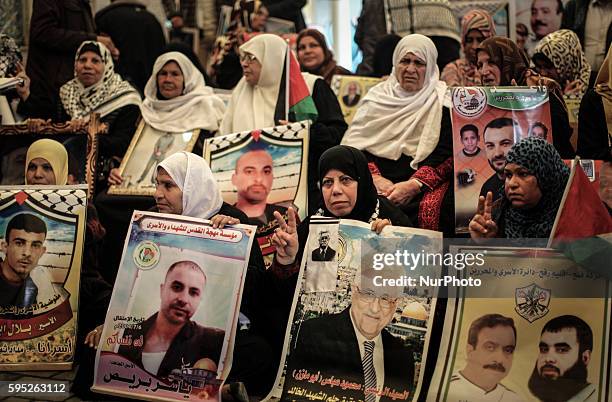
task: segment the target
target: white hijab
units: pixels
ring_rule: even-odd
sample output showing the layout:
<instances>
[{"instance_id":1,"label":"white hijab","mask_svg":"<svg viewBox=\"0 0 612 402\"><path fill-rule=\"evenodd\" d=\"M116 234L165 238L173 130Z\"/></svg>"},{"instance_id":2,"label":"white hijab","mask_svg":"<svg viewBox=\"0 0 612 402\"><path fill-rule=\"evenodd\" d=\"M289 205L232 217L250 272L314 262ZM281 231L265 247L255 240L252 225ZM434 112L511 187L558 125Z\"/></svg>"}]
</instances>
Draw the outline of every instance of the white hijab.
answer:
<instances>
[{"instance_id":1,"label":"white hijab","mask_svg":"<svg viewBox=\"0 0 612 402\"><path fill-rule=\"evenodd\" d=\"M397 45L393 54L393 69L388 79L372 88L366 95L341 143L367 151L377 156L393 160L399 159L402 154L412 157L411 167L416 169L419 163L429 156L438 144L445 94L447 87L445 83L439 80L439 70L436 63L438 54L433 42L425 36L418 34L405 36ZM396 77L396 68L400 61L409 51L426 62L427 68L423 88L415 92L408 92L402 89Z\"/></svg>"},{"instance_id":2,"label":"white hijab","mask_svg":"<svg viewBox=\"0 0 612 402\"><path fill-rule=\"evenodd\" d=\"M153 68L153 72L144 89L145 99L142 105L142 115L145 122L154 128L161 131L178 133L196 129L203 129L211 131L217 130L225 112L225 105L221 99L213 93L213 89L205 84L204 77L185 55L178 52L167 52L158 57ZM168 61L175 61L181 69L184 79L184 89L181 95L169 100L158 100L157 74Z\"/></svg>"},{"instance_id":3,"label":"white hijab","mask_svg":"<svg viewBox=\"0 0 612 402\"><path fill-rule=\"evenodd\" d=\"M212 173L206 161L202 158L192 153L181 151L168 157L158 165L167 172L183 193L182 198L182 202L183 210L182 215L187 216L208 219L217 214L223 204L223 200L217 182Z\"/></svg>"}]
</instances>

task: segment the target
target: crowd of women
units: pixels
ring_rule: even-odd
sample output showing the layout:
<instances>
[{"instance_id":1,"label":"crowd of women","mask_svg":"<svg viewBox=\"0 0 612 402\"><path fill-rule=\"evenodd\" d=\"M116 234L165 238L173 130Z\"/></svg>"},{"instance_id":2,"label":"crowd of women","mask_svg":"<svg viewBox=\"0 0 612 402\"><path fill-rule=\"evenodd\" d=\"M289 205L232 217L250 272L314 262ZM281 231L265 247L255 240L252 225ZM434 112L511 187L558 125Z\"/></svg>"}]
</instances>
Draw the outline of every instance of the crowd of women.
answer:
<instances>
[{"instance_id":1,"label":"crowd of women","mask_svg":"<svg viewBox=\"0 0 612 402\"><path fill-rule=\"evenodd\" d=\"M414 33L398 40L390 60L391 72L362 98L350 128L345 122L335 94L329 84L333 75L351 73L337 65L322 33L308 28L297 36L297 56L318 116L310 127L308 170L308 217L316 215L354 219L368 223L379 233L387 224L443 231L446 236L454 236L453 155L449 86L520 86L545 85L549 90L554 144L532 137L517 142L508 154L505 169L504 198L493 206L491 193L482 198L468 229L474 241L492 237L523 238L548 238L570 172L562 160L575 156L564 95L584 95L579 114L578 156L611 161L612 81L612 49L597 76L593 87L589 87L590 70L575 34L567 29L552 33L540 42L531 61L513 41L498 36L490 14L474 9L463 18L462 31L463 58L448 64L440 75L437 50L430 38ZM223 201L219 188L206 162L198 154L204 138L284 124L284 63L288 47L285 41L273 34L259 34L239 46L237 54L241 69L227 107L207 84L196 59L175 50L163 54L157 59L142 98L136 89L115 72L111 53L103 43L88 40L79 47L74 58L74 78L63 85L57 95L61 105L56 121L74 120L85 124L91 113L98 113L108 126L108 134L100 137L99 171L95 202L88 214L87 251L83 266L80 338L95 347L113 284L131 210L153 207L156 211L212 220L218 226L248 221L248 216ZM248 333L239 331L230 381L245 383L250 394L263 395L271 388L280 356L289 310L308 233L309 217L299 224L291 207L286 220L276 211L279 227L272 239L277 251L272 266L265 270L258 246L252 249L241 311L253 323ZM156 130L177 133L201 128L199 146L193 152L170 155L155 168L155 200L136 201L107 194L107 187L123 180L117 168L141 119ZM63 185L71 182L67 152L60 143L42 139L31 146L25 160L25 184ZM20 65L16 71L25 84L17 87L20 113L27 117L32 106L28 79ZM83 358L75 389L87 394L92 373L87 367L92 358Z\"/></svg>"}]
</instances>

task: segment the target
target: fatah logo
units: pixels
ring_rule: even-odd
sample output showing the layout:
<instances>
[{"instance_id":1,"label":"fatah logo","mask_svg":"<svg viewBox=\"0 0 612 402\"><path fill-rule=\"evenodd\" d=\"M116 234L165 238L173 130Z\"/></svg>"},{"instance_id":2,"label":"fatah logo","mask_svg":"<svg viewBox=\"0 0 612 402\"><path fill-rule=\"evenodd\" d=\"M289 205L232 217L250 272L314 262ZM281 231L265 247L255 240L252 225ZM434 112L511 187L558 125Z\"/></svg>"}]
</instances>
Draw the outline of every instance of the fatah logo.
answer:
<instances>
[{"instance_id":1,"label":"fatah logo","mask_svg":"<svg viewBox=\"0 0 612 402\"><path fill-rule=\"evenodd\" d=\"M515 311L521 316L531 323L545 316L549 311L548 305L549 307L551 293L550 289L544 289L533 283L531 285L521 288L517 288L515 291L515 300L516 304Z\"/></svg>"},{"instance_id":2,"label":"fatah logo","mask_svg":"<svg viewBox=\"0 0 612 402\"><path fill-rule=\"evenodd\" d=\"M138 268L145 270L153 268L159 261L160 257L160 250L158 246L154 242L148 241L143 241L138 244L134 250L133 254L133 258L134 262Z\"/></svg>"},{"instance_id":3,"label":"fatah logo","mask_svg":"<svg viewBox=\"0 0 612 402\"><path fill-rule=\"evenodd\" d=\"M487 97L484 89L476 87L461 87L453 89L452 97L454 109L461 115L465 117L475 117L481 114L487 106Z\"/></svg>"}]
</instances>

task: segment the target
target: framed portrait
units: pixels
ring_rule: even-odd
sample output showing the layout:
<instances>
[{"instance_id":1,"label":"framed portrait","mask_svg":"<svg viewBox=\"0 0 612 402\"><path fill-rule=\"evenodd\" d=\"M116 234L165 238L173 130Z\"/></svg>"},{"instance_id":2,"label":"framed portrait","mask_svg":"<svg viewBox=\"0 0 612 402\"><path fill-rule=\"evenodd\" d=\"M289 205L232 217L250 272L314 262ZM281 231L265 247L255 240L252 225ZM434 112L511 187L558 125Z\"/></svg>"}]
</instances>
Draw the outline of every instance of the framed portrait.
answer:
<instances>
[{"instance_id":1,"label":"framed portrait","mask_svg":"<svg viewBox=\"0 0 612 402\"><path fill-rule=\"evenodd\" d=\"M167 157L177 152L183 151L192 152L200 133L199 128L181 133L163 132L155 129L141 120L123 159L119 168L123 183L119 186L113 185L108 189L108 194L153 196L155 189L155 181L157 165Z\"/></svg>"},{"instance_id":2,"label":"framed portrait","mask_svg":"<svg viewBox=\"0 0 612 402\"><path fill-rule=\"evenodd\" d=\"M342 111L345 121L350 124L359 106L359 102L363 99L369 90L380 82L382 80L378 78L358 76L334 75L332 79L331 87L336 95Z\"/></svg>"},{"instance_id":3,"label":"framed portrait","mask_svg":"<svg viewBox=\"0 0 612 402\"><path fill-rule=\"evenodd\" d=\"M3 274L0 279L0 371L27 370L69 370L72 366L76 344L77 312L81 263L84 243L86 212L86 185L74 186L0 186L0 262ZM29 247L29 255L24 257L24 244Z\"/></svg>"}]
</instances>

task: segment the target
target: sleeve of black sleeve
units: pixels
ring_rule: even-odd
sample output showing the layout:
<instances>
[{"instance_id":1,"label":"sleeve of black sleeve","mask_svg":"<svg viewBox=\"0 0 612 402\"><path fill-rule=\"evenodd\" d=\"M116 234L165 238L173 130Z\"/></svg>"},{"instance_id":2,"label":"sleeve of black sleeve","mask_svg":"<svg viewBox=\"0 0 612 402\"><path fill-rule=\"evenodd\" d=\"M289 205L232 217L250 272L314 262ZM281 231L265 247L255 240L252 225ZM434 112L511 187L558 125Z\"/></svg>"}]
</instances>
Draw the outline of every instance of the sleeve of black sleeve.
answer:
<instances>
[{"instance_id":1,"label":"sleeve of black sleeve","mask_svg":"<svg viewBox=\"0 0 612 402\"><path fill-rule=\"evenodd\" d=\"M127 105L120 109L117 115L109 128L108 134L99 136L100 153L104 155L122 157L126 151L136 130L136 124L140 116L140 108L136 105Z\"/></svg>"},{"instance_id":2,"label":"sleeve of black sleeve","mask_svg":"<svg viewBox=\"0 0 612 402\"><path fill-rule=\"evenodd\" d=\"M610 148L604 108L601 98L593 89L589 89L582 99L580 106L578 118L578 127L577 154L582 158L606 160L610 158Z\"/></svg>"},{"instance_id":3,"label":"sleeve of black sleeve","mask_svg":"<svg viewBox=\"0 0 612 402\"><path fill-rule=\"evenodd\" d=\"M318 114L317 121L311 126L310 145L310 155L309 160L317 163L322 153L326 150L334 146L339 145L348 126L345 121L339 104L335 95L328 84L322 79L318 79L315 83L312 95Z\"/></svg>"}]
</instances>

